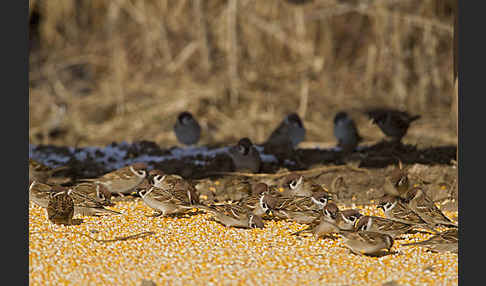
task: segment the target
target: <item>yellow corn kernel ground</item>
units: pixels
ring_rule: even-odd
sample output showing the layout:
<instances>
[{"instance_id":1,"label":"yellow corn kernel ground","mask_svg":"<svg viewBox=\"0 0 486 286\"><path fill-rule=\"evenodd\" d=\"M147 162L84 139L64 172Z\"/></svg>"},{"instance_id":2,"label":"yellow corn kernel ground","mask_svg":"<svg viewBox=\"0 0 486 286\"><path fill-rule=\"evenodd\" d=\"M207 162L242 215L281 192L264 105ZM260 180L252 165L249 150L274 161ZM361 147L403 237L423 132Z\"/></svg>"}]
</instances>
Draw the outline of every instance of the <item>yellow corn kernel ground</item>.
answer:
<instances>
[{"instance_id":1,"label":"yellow corn kernel ground","mask_svg":"<svg viewBox=\"0 0 486 286\"><path fill-rule=\"evenodd\" d=\"M84 220L80 225L72 226L53 225L49 222L45 210L31 203L29 207L29 271L30 285L139 285L143 279L153 280L157 285L263 285L279 284L348 285L379 285L392 280L403 285L458 285L458 256L451 253L431 253L420 247L399 247L404 243L426 239L430 236L426 234L405 235L405 239L396 241L392 249L397 253L379 258L353 255L344 247L342 238L316 240L311 236L296 237L289 234L306 226L284 221L266 221L266 228L249 230L228 228L208 219L209 214L199 214L181 218L145 217L153 212L137 198L134 202L119 202L114 209L121 211L126 215L99 217L78 217ZM97 242L75 232L83 233L97 239L112 239L116 237L132 235L152 230L155 234L137 239L107 243ZM369 215L382 215L376 206L355 206L363 209L363 213ZM445 212L452 219L457 218L457 212Z\"/></svg>"}]
</instances>

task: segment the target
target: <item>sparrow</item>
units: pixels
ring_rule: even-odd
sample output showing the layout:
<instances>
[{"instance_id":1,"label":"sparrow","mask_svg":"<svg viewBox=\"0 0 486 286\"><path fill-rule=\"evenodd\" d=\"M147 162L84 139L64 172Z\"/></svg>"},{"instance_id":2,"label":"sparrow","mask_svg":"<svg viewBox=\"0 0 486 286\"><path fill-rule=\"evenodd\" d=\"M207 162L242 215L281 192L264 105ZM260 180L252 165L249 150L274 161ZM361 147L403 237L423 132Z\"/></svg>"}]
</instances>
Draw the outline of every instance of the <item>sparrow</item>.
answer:
<instances>
[{"instance_id":1,"label":"sparrow","mask_svg":"<svg viewBox=\"0 0 486 286\"><path fill-rule=\"evenodd\" d=\"M153 185L157 183L154 179L156 176L158 182L163 176L167 175L164 171L157 169L153 169L149 171L146 178L147 178L147 182L148 182L150 186L161 187L158 185ZM178 175L173 174L175 175L172 176L176 176L182 179L183 178Z\"/></svg>"},{"instance_id":2,"label":"sparrow","mask_svg":"<svg viewBox=\"0 0 486 286\"><path fill-rule=\"evenodd\" d=\"M310 223L309 223L308 227L298 232L292 233L292 235L297 235L301 233L312 233L316 240L324 236L328 236L334 233L338 233L341 231L337 225L336 220L338 219L339 211L338 207L333 203L328 203L321 211L319 218Z\"/></svg>"},{"instance_id":3,"label":"sparrow","mask_svg":"<svg viewBox=\"0 0 486 286\"><path fill-rule=\"evenodd\" d=\"M438 208L430 197L426 195L425 190L419 187L415 187L407 191L406 196L407 206L412 210L430 226L433 227L441 225L449 227L458 227L456 223L453 222Z\"/></svg>"},{"instance_id":4,"label":"sparrow","mask_svg":"<svg viewBox=\"0 0 486 286\"><path fill-rule=\"evenodd\" d=\"M252 213L262 218L269 219L271 210L268 204L268 194L263 194L263 193L258 196L250 196L236 203L237 206L249 209Z\"/></svg>"},{"instance_id":5,"label":"sparrow","mask_svg":"<svg viewBox=\"0 0 486 286\"><path fill-rule=\"evenodd\" d=\"M192 114L186 111L179 113L177 120L173 128L177 139L181 143L185 145L193 145L197 144L200 138L201 132L201 128L199 124Z\"/></svg>"},{"instance_id":6,"label":"sparrow","mask_svg":"<svg viewBox=\"0 0 486 286\"><path fill-rule=\"evenodd\" d=\"M373 123L378 125L378 126L385 135L392 138L395 141L399 142L405 135L411 123L421 117L420 115L412 116L407 112L391 109L378 108L374 109L368 110L365 113L369 116Z\"/></svg>"},{"instance_id":7,"label":"sparrow","mask_svg":"<svg viewBox=\"0 0 486 286\"><path fill-rule=\"evenodd\" d=\"M303 176L296 173L291 173L284 178L283 184L284 190L282 195L287 197L304 196L308 196L306 197L312 196L312 190L311 186L315 184L309 179L305 179Z\"/></svg>"},{"instance_id":8,"label":"sparrow","mask_svg":"<svg viewBox=\"0 0 486 286\"><path fill-rule=\"evenodd\" d=\"M47 183L48 179L55 173L57 172L68 168L67 166L63 166L55 168L51 168L39 162L32 159L29 159L29 180L34 180L41 183Z\"/></svg>"},{"instance_id":9,"label":"sparrow","mask_svg":"<svg viewBox=\"0 0 486 286\"><path fill-rule=\"evenodd\" d=\"M56 185L52 186L34 181L32 181L29 187L29 200L30 200L39 206L44 208L48 208L49 200L52 194L55 194L61 192L69 192L70 196L73 201L74 207L74 215L91 216L121 214L119 212L105 208L104 206L113 205L110 201L110 204L100 198L105 197L102 195L98 198L96 194L88 193L75 187L69 188Z\"/></svg>"},{"instance_id":10,"label":"sparrow","mask_svg":"<svg viewBox=\"0 0 486 286\"><path fill-rule=\"evenodd\" d=\"M102 201L94 194L84 192L87 190L78 187L77 191L75 188L58 186L53 186L53 190L59 192L67 189L70 193L70 195L74 203L74 216L91 216L114 215L118 215L122 213L109 209L105 208L107 201ZM109 205L113 205L111 201Z\"/></svg>"},{"instance_id":11,"label":"sparrow","mask_svg":"<svg viewBox=\"0 0 486 286\"><path fill-rule=\"evenodd\" d=\"M61 192L69 192L74 204L74 216L90 216L113 215L118 215L122 213L109 209L104 207L109 204L105 201L100 200L105 196L101 194L99 198L95 192L95 194L85 191L84 186L81 188L71 187L64 187L59 185L51 186L51 191L56 193ZM110 200L109 205L113 205ZM103 190L101 187L101 193Z\"/></svg>"},{"instance_id":12,"label":"sparrow","mask_svg":"<svg viewBox=\"0 0 486 286\"><path fill-rule=\"evenodd\" d=\"M437 233L434 227L429 226L416 212L411 209L403 199L389 195L385 195L378 204L377 208L382 209L384 213L386 218L405 223L413 225L415 227L420 227L425 228Z\"/></svg>"},{"instance_id":13,"label":"sparrow","mask_svg":"<svg viewBox=\"0 0 486 286\"><path fill-rule=\"evenodd\" d=\"M440 252L449 251L454 253L458 253L458 229L449 229L433 236L427 240L413 243L402 244L401 246L422 246L427 247L431 250L436 252Z\"/></svg>"},{"instance_id":14,"label":"sparrow","mask_svg":"<svg viewBox=\"0 0 486 286\"><path fill-rule=\"evenodd\" d=\"M328 202L328 201L332 199L331 195L320 186L318 185L314 185L314 192L311 188L311 196L295 196L289 197L281 196L277 197L277 209L294 210L298 211L305 210L320 210L324 208Z\"/></svg>"},{"instance_id":15,"label":"sparrow","mask_svg":"<svg viewBox=\"0 0 486 286\"><path fill-rule=\"evenodd\" d=\"M281 219L288 219L300 223L310 223L320 216L319 210L322 210L327 204L331 197L326 191L320 189L314 192L311 196L307 197L302 196L288 197L275 197L267 196L270 198L265 198L268 205L274 216Z\"/></svg>"},{"instance_id":16,"label":"sparrow","mask_svg":"<svg viewBox=\"0 0 486 286\"><path fill-rule=\"evenodd\" d=\"M74 193L79 193L89 197L90 198L105 206L114 206L114 204L111 200L111 194L108 190L106 186L100 183L90 182L85 182L78 184L71 187Z\"/></svg>"},{"instance_id":17,"label":"sparrow","mask_svg":"<svg viewBox=\"0 0 486 286\"><path fill-rule=\"evenodd\" d=\"M354 151L358 145L363 139L359 134L355 123L353 119L349 117L347 113L343 111L336 113L334 120L334 135L338 141L338 145L342 150L342 152L346 154L350 153Z\"/></svg>"},{"instance_id":18,"label":"sparrow","mask_svg":"<svg viewBox=\"0 0 486 286\"><path fill-rule=\"evenodd\" d=\"M311 196L300 196L286 197L281 195L277 196L273 196L275 200L273 210L299 211L316 210L322 210L326 205L331 198L330 194L322 189L317 191L313 192Z\"/></svg>"},{"instance_id":19,"label":"sparrow","mask_svg":"<svg viewBox=\"0 0 486 286\"><path fill-rule=\"evenodd\" d=\"M385 177L385 182L383 188L386 194L399 197L404 198L405 194L410 188L410 184L407 171L402 168L401 162L399 162L399 168L394 169L389 175Z\"/></svg>"},{"instance_id":20,"label":"sparrow","mask_svg":"<svg viewBox=\"0 0 486 286\"><path fill-rule=\"evenodd\" d=\"M199 200L197 194L192 190L184 190L180 189L172 191L171 192L164 189L155 187L151 187L150 189L144 189L139 191L138 193L146 205L154 209L157 212L152 216L154 217L185 213L194 208L198 201Z\"/></svg>"},{"instance_id":21,"label":"sparrow","mask_svg":"<svg viewBox=\"0 0 486 286\"><path fill-rule=\"evenodd\" d=\"M389 252L392 247L394 243L394 239L389 235L387 234L369 231L359 231L355 232L341 231L340 233L344 238L344 243L346 247L350 249L353 253L361 255L370 255L372 256L381 254L384 249L385 249Z\"/></svg>"},{"instance_id":22,"label":"sparrow","mask_svg":"<svg viewBox=\"0 0 486 286\"><path fill-rule=\"evenodd\" d=\"M295 149L299 143L305 140L306 130L299 116L295 113L290 113L292 114L287 115L284 119L279 125L271 134L266 143L270 145L286 145L290 143L290 146Z\"/></svg>"},{"instance_id":23,"label":"sparrow","mask_svg":"<svg viewBox=\"0 0 486 286\"><path fill-rule=\"evenodd\" d=\"M239 140L237 144L233 146L229 149L228 153L231 158L236 171L256 173L260 170L262 162L259 153L250 140L250 139L245 137Z\"/></svg>"},{"instance_id":24,"label":"sparrow","mask_svg":"<svg viewBox=\"0 0 486 286\"><path fill-rule=\"evenodd\" d=\"M338 217L336 221L336 225L342 230L350 230L350 231L355 229L355 225L358 220L362 215L359 210L355 209L346 209L348 210L344 210L340 211Z\"/></svg>"},{"instance_id":25,"label":"sparrow","mask_svg":"<svg viewBox=\"0 0 486 286\"><path fill-rule=\"evenodd\" d=\"M272 215L280 219L288 219L288 220L303 224L308 224L319 218L320 214L319 211L313 210L305 210L299 211L291 210L279 209L275 209L277 210L272 210Z\"/></svg>"},{"instance_id":26,"label":"sparrow","mask_svg":"<svg viewBox=\"0 0 486 286\"><path fill-rule=\"evenodd\" d=\"M252 186L247 178L239 177L234 177L227 180L222 180L223 186L217 189L215 195L218 201L230 201L234 202L236 201L240 201L250 196L252 192Z\"/></svg>"},{"instance_id":27,"label":"sparrow","mask_svg":"<svg viewBox=\"0 0 486 286\"><path fill-rule=\"evenodd\" d=\"M47 211L48 219L55 224L72 225L72 220L74 213L74 204L73 200L70 196L71 190L66 190L68 191L52 192L49 193L49 197L48 204L46 209Z\"/></svg>"},{"instance_id":28,"label":"sparrow","mask_svg":"<svg viewBox=\"0 0 486 286\"><path fill-rule=\"evenodd\" d=\"M408 232L413 229L413 225L393 220L381 217L373 216L362 216L357 222L355 227L357 231L369 231L388 234L394 238L400 235Z\"/></svg>"},{"instance_id":29,"label":"sparrow","mask_svg":"<svg viewBox=\"0 0 486 286\"><path fill-rule=\"evenodd\" d=\"M277 196L274 189L269 187L264 183L257 183L251 188L251 193L248 197L244 198L237 203L237 205L246 208L250 209L252 213L263 218L270 218L269 216L271 211L271 207L275 208L276 200L273 198Z\"/></svg>"},{"instance_id":30,"label":"sparrow","mask_svg":"<svg viewBox=\"0 0 486 286\"><path fill-rule=\"evenodd\" d=\"M179 186L191 184L188 182L182 177L176 174L166 174L163 172L159 170L152 170L149 172L148 181L151 186L158 187L156 188L170 189L174 188L176 185Z\"/></svg>"},{"instance_id":31,"label":"sparrow","mask_svg":"<svg viewBox=\"0 0 486 286\"><path fill-rule=\"evenodd\" d=\"M195 187L191 182L186 180L180 176L175 174L171 174L161 175L161 171L158 171L158 175L154 175L149 178L150 184L155 187L160 188L176 196L180 196L180 194L184 194L188 198L187 202L191 201L193 203L199 203L199 196Z\"/></svg>"},{"instance_id":32,"label":"sparrow","mask_svg":"<svg viewBox=\"0 0 486 286\"><path fill-rule=\"evenodd\" d=\"M106 174L98 178L90 179L83 179L83 181L99 183L103 185L107 188L110 193L119 195L130 194L137 186L143 182L147 175L147 164L140 162L119 169Z\"/></svg>"},{"instance_id":33,"label":"sparrow","mask_svg":"<svg viewBox=\"0 0 486 286\"><path fill-rule=\"evenodd\" d=\"M35 180L30 180L29 185L29 200L31 201L37 205L44 208L47 208L49 201L51 193L54 193L51 186L43 183L38 182Z\"/></svg>"},{"instance_id":34,"label":"sparrow","mask_svg":"<svg viewBox=\"0 0 486 286\"><path fill-rule=\"evenodd\" d=\"M222 205L212 205L208 206L202 205L198 205L197 207L211 213L213 216L214 220L218 222L227 227L250 228L264 228L264 224L261 217L252 213L250 209L240 206L232 204L224 204Z\"/></svg>"},{"instance_id":35,"label":"sparrow","mask_svg":"<svg viewBox=\"0 0 486 286\"><path fill-rule=\"evenodd\" d=\"M164 175L156 174L150 177L152 188L139 190L138 193L146 205L156 210L157 213L152 216L158 216L162 215L165 216L171 214L185 213L194 207L194 205L199 204L199 197L194 186L178 175Z\"/></svg>"},{"instance_id":36,"label":"sparrow","mask_svg":"<svg viewBox=\"0 0 486 286\"><path fill-rule=\"evenodd\" d=\"M265 183L261 182L260 182L253 185L251 191L251 195L249 196L258 197L264 193L274 194L275 189L270 187Z\"/></svg>"}]
</instances>

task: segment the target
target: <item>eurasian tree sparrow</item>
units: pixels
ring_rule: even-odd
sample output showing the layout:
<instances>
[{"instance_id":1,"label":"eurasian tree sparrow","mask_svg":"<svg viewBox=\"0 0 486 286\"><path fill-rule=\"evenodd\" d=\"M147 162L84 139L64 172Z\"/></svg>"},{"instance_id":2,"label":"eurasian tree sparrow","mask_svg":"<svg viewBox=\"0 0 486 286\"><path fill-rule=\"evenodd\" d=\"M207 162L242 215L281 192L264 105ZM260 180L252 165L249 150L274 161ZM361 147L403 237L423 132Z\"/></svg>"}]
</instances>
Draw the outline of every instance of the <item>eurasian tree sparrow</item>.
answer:
<instances>
[{"instance_id":1,"label":"eurasian tree sparrow","mask_svg":"<svg viewBox=\"0 0 486 286\"><path fill-rule=\"evenodd\" d=\"M455 229L450 229L437 234L428 239L427 240L413 243L402 244L401 246L422 246L427 247L431 250L437 252L441 252L448 251L456 253L458 252L458 228L453 228Z\"/></svg>"},{"instance_id":2,"label":"eurasian tree sparrow","mask_svg":"<svg viewBox=\"0 0 486 286\"><path fill-rule=\"evenodd\" d=\"M384 190L386 194L398 197L404 198L405 193L409 190L410 184L407 171L402 168L400 163L400 167L393 170L389 175L385 177L385 182L383 186Z\"/></svg>"},{"instance_id":3,"label":"eurasian tree sparrow","mask_svg":"<svg viewBox=\"0 0 486 286\"><path fill-rule=\"evenodd\" d=\"M334 203L330 203L325 206L325 208L321 210L321 214L318 219L315 220L308 225L308 227L300 231L294 233L291 235L299 235L297 234L308 232L313 234L316 240L321 237L330 235L334 233L338 233L341 231L336 224L336 220L338 219L339 213L339 209Z\"/></svg>"},{"instance_id":4,"label":"eurasian tree sparrow","mask_svg":"<svg viewBox=\"0 0 486 286\"><path fill-rule=\"evenodd\" d=\"M106 187L106 186L100 183L90 182L84 182L71 187L70 188L76 193L80 193L85 195L95 200L101 204L107 206L112 206L115 204L111 202L111 194Z\"/></svg>"},{"instance_id":5,"label":"eurasian tree sparrow","mask_svg":"<svg viewBox=\"0 0 486 286\"><path fill-rule=\"evenodd\" d=\"M88 179L82 179L85 181L99 183L103 184L107 188L110 193L115 194L123 195L132 193L137 186L143 182L147 175L147 164L139 162L119 169L106 174L98 178Z\"/></svg>"},{"instance_id":6,"label":"eurasian tree sparrow","mask_svg":"<svg viewBox=\"0 0 486 286\"><path fill-rule=\"evenodd\" d=\"M338 147L342 148L342 152L346 154L350 153L354 151L358 145L363 139L359 134L355 123L353 119L349 117L347 113L343 111L336 113L334 120L334 135L338 141Z\"/></svg>"},{"instance_id":7,"label":"eurasian tree sparrow","mask_svg":"<svg viewBox=\"0 0 486 286\"><path fill-rule=\"evenodd\" d=\"M315 192L309 197L272 197L267 199L269 207L275 217L282 219L288 219L296 222L305 224L310 223L320 216L319 210L322 210L327 204L331 196L325 191L320 190Z\"/></svg>"},{"instance_id":8,"label":"eurasian tree sparrow","mask_svg":"<svg viewBox=\"0 0 486 286\"><path fill-rule=\"evenodd\" d=\"M407 191L406 196L406 200L409 207L412 210L424 220L429 226L434 227L440 225L451 227L458 227L456 223L452 222L435 204L431 198L427 196L423 188L415 187Z\"/></svg>"},{"instance_id":9,"label":"eurasian tree sparrow","mask_svg":"<svg viewBox=\"0 0 486 286\"><path fill-rule=\"evenodd\" d=\"M211 206L198 205L197 207L206 211L210 212L213 216L214 220L228 227L251 228L264 228L264 224L262 218L252 213L250 209L240 206L232 204L224 204L222 205L209 205Z\"/></svg>"},{"instance_id":10,"label":"eurasian tree sparrow","mask_svg":"<svg viewBox=\"0 0 486 286\"><path fill-rule=\"evenodd\" d=\"M385 249L389 252L394 244L394 240L390 235L376 232L364 231L359 231L355 232L339 232L345 238L344 243L346 247L350 249L353 253L361 255L372 255L372 256L381 254Z\"/></svg>"},{"instance_id":11,"label":"eurasian tree sparrow","mask_svg":"<svg viewBox=\"0 0 486 286\"><path fill-rule=\"evenodd\" d=\"M282 195L286 197L305 196L312 196L312 186L314 183L309 179L303 178L305 177L296 173L292 173L285 177L283 186L284 190Z\"/></svg>"},{"instance_id":12,"label":"eurasian tree sparrow","mask_svg":"<svg viewBox=\"0 0 486 286\"><path fill-rule=\"evenodd\" d=\"M410 231L414 228L413 225L381 217L373 216L362 216L356 224L356 231L370 231L388 234L394 238L402 234L406 233Z\"/></svg>"},{"instance_id":13,"label":"eurasian tree sparrow","mask_svg":"<svg viewBox=\"0 0 486 286\"><path fill-rule=\"evenodd\" d=\"M429 226L424 220L403 201L403 199L389 195L385 195L381 200L377 207L383 210L386 218L413 225L416 227L420 227L425 228L437 233L434 227Z\"/></svg>"},{"instance_id":14,"label":"eurasian tree sparrow","mask_svg":"<svg viewBox=\"0 0 486 286\"><path fill-rule=\"evenodd\" d=\"M345 210L341 210L336 221L337 226L342 230L353 230L355 229L355 225L358 220L362 215L358 209L349 209Z\"/></svg>"},{"instance_id":15,"label":"eurasian tree sparrow","mask_svg":"<svg viewBox=\"0 0 486 286\"><path fill-rule=\"evenodd\" d=\"M74 213L74 204L73 200L70 196L71 189L59 192L53 192L49 193L49 199L48 204L46 209L48 215L48 219L55 224L59 224L70 225L72 224L72 220Z\"/></svg>"},{"instance_id":16,"label":"eurasian tree sparrow","mask_svg":"<svg viewBox=\"0 0 486 286\"><path fill-rule=\"evenodd\" d=\"M271 145L281 145L290 143L291 147L295 149L299 143L305 140L306 130L299 116L295 113L290 113L292 114L287 115L277 128L273 131L269 137L266 142Z\"/></svg>"},{"instance_id":17,"label":"eurasian tree sparrow","mask_svg":"<svg viewBox=\"0 0 486 286\"><path fill-rule=\"evenodd\" d=\"M55 173L59 171L64 170L68 168L67 166L63 166L55 168L51 168L39 162L32 159L29 159L29 180L34 180L40 183L47 183L48 179Z\"/></svg>"},{"instance_id":18,"label":"eurasian tree sparrow","mask_svg":"<svg viewBox=\"0 0 486 286\"><path fill-rule=\"evenodd\" d=\"M139 190L138 193L146 205L154 209L157 213L151 216L156 217L161 215L164 216L176 214L182 214L188 212L190 209L195 208L195 205L199 204L199 199L195 191L195 188L177 188L167 189L156 187L152 187L148 189Z\"/></svg>"},{"instance_id":19,"label":"eurasian tree sparrow","mask_svg":"<svg viewBox=\"0 0 486 286\"><path fill-rule=\"evenodd\" d=\"M259 153L252 143L249 139L245 137L239 140L237 144L233 146L229 149L228 153L231 158L235 168L235 171L256 173L260 170L262 162Z\"/></svg>"},{"instance_id":20,"label":"eurasian tree sparrow","mask_svg":"<svg viewBox=\"0 0 486 286\"><path fill-rule=\"evenodd\" d=\"M393 140L399 142L404 137L407 132L411 123L421 117L420 115L412 116L406 112L397 110L380 108L377 108L366 111L367 115L371 118L373 123L377 124L378 126L386 136L393 138Z\"/></svg>"},{"instance_id":21,"label":"eurasian tree sparrow","mask_svg":"<svg viewBox=\"0 0 486 286\"><path fill-rule=\"evenodd\" d=\"M174 126L174 130L176 137L181 144L188 145L193 145L197 144L200 138L201 132L201 128L199 124L192 114L186 111L179 113L176 122Z\"/></svg>"}]
</instances>

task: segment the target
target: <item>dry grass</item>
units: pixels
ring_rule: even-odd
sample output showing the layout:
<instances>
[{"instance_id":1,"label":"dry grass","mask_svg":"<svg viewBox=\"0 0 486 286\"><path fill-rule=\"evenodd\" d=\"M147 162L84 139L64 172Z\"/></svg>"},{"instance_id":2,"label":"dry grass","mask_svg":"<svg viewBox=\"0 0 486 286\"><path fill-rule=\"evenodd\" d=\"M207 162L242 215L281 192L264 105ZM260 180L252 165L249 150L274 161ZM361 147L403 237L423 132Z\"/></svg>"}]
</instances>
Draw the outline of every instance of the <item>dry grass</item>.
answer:
<instances>
[{"instance_id":1,"label":"dry grass","mask_svg":"<svg viewBox=\"0 0 486 286\"><path fill-rule=\"evenodd\" d=\"M99 145L115 141L148 139L167 146L177 142L171 130L176 114L183 110L190 110L199 118L205 131L203 142L230 142L246 135L256 142L263 141L286 113L296 111L304 118L310 141L332 141L331 121L337 109L358 109L371 104L384 104L428 115L443 128L444 119L448 120L454 86L452 77L453 63L453 5L450 1L432 0L370 1L315 1L302 5L293 5L281 0L150 1L128 0L106 1L53 1L30 0L31 29L30 80L30 143L48 142L35 135L46 128L55 110L53 102L67 103L67 110L61 123L68 129L66 136L50 142L68 145ZM378 130L362 123L363 132L382 137Z\"/></svg>"}]
</instances>

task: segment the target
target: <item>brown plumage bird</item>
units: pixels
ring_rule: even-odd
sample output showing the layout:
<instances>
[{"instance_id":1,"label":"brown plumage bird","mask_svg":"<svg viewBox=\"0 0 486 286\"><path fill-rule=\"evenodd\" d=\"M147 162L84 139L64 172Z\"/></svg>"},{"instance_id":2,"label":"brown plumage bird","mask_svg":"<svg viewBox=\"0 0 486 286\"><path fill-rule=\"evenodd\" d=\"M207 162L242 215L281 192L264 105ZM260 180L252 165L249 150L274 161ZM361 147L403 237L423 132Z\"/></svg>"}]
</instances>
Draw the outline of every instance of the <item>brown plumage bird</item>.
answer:
<instances>
[{"instance_id":1,"label":"brown plumage bird","mask_svg":"<svg viewBox=\"0 0 486 286\"><path fill-rule=\"evenodd\" d=\"M71 190L55 192L50 193L49 198L47 209L48 219L55 224L59 224L70 225L72 224L72 220L74 213L74 204L73 200L70 196Z\"/></svg>"},{"instance_id":2,"label":"brown plumage bird","mask_svg":"<svg viewBox=\"0 0 486 286\"><path fill-rule=\"evenodd\" d=\"M416 212L411 209L403 199L389 195L385 195L380 201L377 207L383 210L386 218L405 223L413 225L416 228L424 228L430 230L435 233L438 233L433 226L429 226Z\"/></svg>"},{"instance_id":3,"label":"brown plumage bird","mask_svg":"<svg viewBox=\"0 0 486 286\"><path fill-rule=\"evenodd\" d=\"M320 217L312 222L308 224L307 228L291 234L294 235L298 235L301 233L311 233L314 235L315 239L319 239L321 237L328 236L334 233L338 233L342 230L337 226L337 220L341 219L340 218L339 213L340 212L337 206L333 203L328 203L320 212Z\"/></svg>"},{"instance_id":4,"label":"brown plumage bird","mask_svg":"<svg viewBox=\"0 0 486 286\"><path fill-rule=\"evenodd\" d=\"M398 197L405 198L405 193L409 190L410 186L410 182L408 176L408 172L403 167L401 161L399 161L399 166L389 173L385 178L385 182L383 187L386 194Z\"/></svg>"},{"instance_id":5,"label":"brown plumage bird","mask_svg":"<svg viewBox=\"0 0 486 286\"><path fill-rule=\"evenodd\" d=\"M402 222L381 217L373 216L362 216L356 224L356 229L359 231L370 231L388 234L394 238L402 234L404 234L412 230L414 227L413 225Z\"/></svg>"},{"instance_id":6,"label":"brown plumage bird","mask_svg":"<svg viewBox=\"0 0 486 286\"><path fill-rule=\"evenodd\" d=\"M433 236L427 240L413 243L403 244L400 246L415 246L426 247L433 251L438 252L442 252L449 251L454 253L458 253L458 229L449 229Z\"/></svg>"},{"instance_id":7,"label":"brown plumage bird","mask_svg":"<svg viewBox=\"0 0 486 286\"><path fill-rule=\"evenodd\" d=\"M433 201L425 192L423 188L419 187L415 187L406 192L406 197L407 205L430 226L433 227L441 225L449 227L458 227L456 223L453 222L437 207Z\"/></svg>"},{"instance_id":8,"label":"brown plumage bird","mask_svg":"<svg viewBox=\"0 0 486 286\"><path fill-rule=\"evenodd\" d=\"M142 183L145 179L147 175L147 164L140 162L115 170L104 175L98 178L88 179L83 179L83 181L99 183L104 185L110 193L115 194L122 195L129 194L135 191L135 188Z\"/></svg>"},{"instance_id":9,"label":"brown plumage bird","mask_svg":"<svg viewBox=\"0 0 486 286\"><path fill-rule=\"evenodd\" d=\"M234 167L235 171L257 173L260 169L262 164L259 152L258 151L253 144L250 139L245 137L239 140L237 144L231 147L228 151L228 153L232 160Z\"/></svg>"},{"instance_id":10,"label":"brown plumage bird","mask_svg":"<svg viewBox=\"0 0 486 286\"><path fill-rule=\"evenodd\" d=\"M365 111L365 113L369 116L373 123L378 125L378 126L385 135L392 138L394 142L395 141L399 142L406 134L412 122L420 118L422 116L418 115L412 116L408 112L392 109L380 108L376 108Z\"/></svg>"},{"instance_id":11,"label":"brown plumage bird","mask_svg":"<svg viewBox=\"0 0 486 286\"><path fill-rule=\"evenodd\" d=\"M221 205L209 205L211 206L199 205L197 206L198 208L206 211L212 214L214 220L218 222L227 227L248 228L264 228L264 223L260 216L253 214L251 210L247 208L241 206L229 204L225 204Z\"/></svg>"},{"instance_id":12,"label":"brown plumage bird","mask_svg":"<svg viewBox=\"0 0 486 286\"><path fill-rule=\"evenodd\" d=\"M34 180L41 183L47 183L47 181L51 178L53 174L59 171L64 170L68 168L67 166L63 166L55 168L51 168L35 160L31 159L29 159L29 180Z\"/></svg>"},{"instance_id":13,"label":"brown plumage bird","mask_svg":"<svg viewBox=\"0 0 486 286\"><path fill-rule=\"evenodd\" d=\"M393 239L390 235L376 232L366 231L358 231L356 232L341 232L340 234L345 238L344 243L346 247L356 254L363 255L370 255L372 256L381 254L385 249L389 252L392 247L394 243Z\"/></svg>"}]
</instances>

